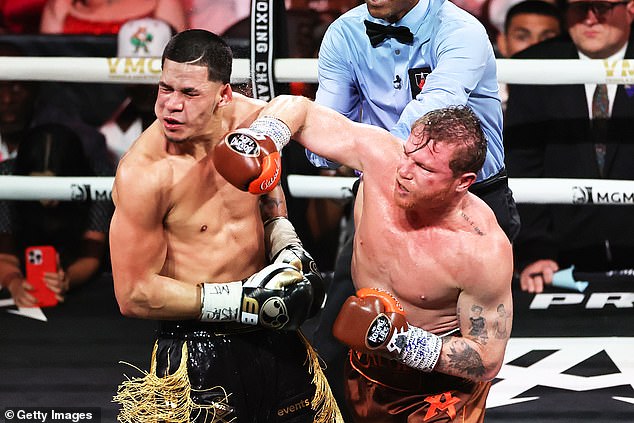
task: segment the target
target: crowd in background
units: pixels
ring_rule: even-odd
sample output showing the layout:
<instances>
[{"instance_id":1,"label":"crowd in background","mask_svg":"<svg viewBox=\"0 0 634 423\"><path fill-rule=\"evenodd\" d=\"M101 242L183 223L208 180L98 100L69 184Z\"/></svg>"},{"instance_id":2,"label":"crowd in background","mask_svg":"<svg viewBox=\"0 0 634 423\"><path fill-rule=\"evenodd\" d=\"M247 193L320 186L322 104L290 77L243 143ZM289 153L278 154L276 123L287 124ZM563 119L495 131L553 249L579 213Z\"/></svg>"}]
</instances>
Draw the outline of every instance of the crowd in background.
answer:
<instances>
[{"instance_id":1,"label":"crowd in background","mask_svg":"<svg viewBox=\"0 0 634 423\"><path fill-rule=\"evenodd\" d=\"M116 51L103 50L104 56L160 56L163 47L171 35L186 28L204 28L229 38L248 31L250 0L145 0L139 1L107 0L0 0L0 56L38 55L36 50L25 49L14 37L53 35L109 37L115 39ZM85 157L92 174L113 175L118 161L132 142L154 119L153 110L156 89L153 85L71 84L0 81L0 161L20 159L35 128L56 122L77 136L82 153L75 157ZM479 19L486 29L497 58L519 57L526 48L554 37L567 40L571 52L577 47L583 51L574 35L575 26L583 19L595 19L599 24L612 17L613 10L568 7L565 0L453 0L456 4ZM555 140L563 132L540 122L526 122L527 106L517 99L509 101L512 116L505 128L505 146L514 162L506 165L511 176L609 177L629 179L631 175L619 171L573 172L539 173L548 166L548 158L535 159L541 153L572 155ZM289 195L287 199L291 217L307 247L313 254L324 272L332 271L340 244L342 223L348 217L350 204L334 200L298 199ZM287 49L289 57L317 57L326 28L341 14L364 2L351 0L286 0L287 26L290 40ZM543 208L536 210L525 207L519 210L529 216L518 241L519 250L531 254L518 260L518 273L533 260L548 260L549 265L533 270L532 274L557 271L557 250L552 232L546 236L542 232L559 230L550 213L562 215L562 209ZM285 156L287 173L351 175L350 169L320 170L310 165L299 146L292 144ZM616 246L600 230L606 217L592 216L587 219L597 219L599 229L588 235L592 240L592 255L597 247L601 254L634 257L627 242L619 237ZM623 134L629 125L631 113L619 111L632 96L631 89L613 86L609 92L611 109L620 114L616 127L609 123L611 134ZM616 10L624 18L616 23L627 35L621 38L616 50L594 56L588 51L585 58L628 58L632 45L626 50L632 11ZM598 126L588 99L588 107L578 111L574 125L585 125L588 138L596 135ZM0 230L17 227L15 205L0 200ZM608 170L620 141L596 142L589 138L580 149L596 144L607 149ZM285 86L287 92L314 97L317 85L294 83ZM539 138L548 128L552 145L531 145L532 151L527 149L525 137ZM1 254L22 258L13 241L0 244ZM587 246L574 240L575 228L567 226L565 241L582 250ZM90 254L98 256L98 268L107 267L107 252L90 250ZM523 282L521 288L540 291L547 281L545 276L541 283ZM532 58L560 57L546 49L542 52L530 48ZM500 94L505 111L509 88L500 85ZM525 161L527 153L537 166L526 170ZM632 266L628 259L614 261L619 266ZM4 173L13 173L14 165L4 165ZM566 264L574 261L574 252L568 252ZM548 257L539 257L535 250L548 251ZM601 211L609 217L614 210L607 208ZM541 231L543 237L537 241L535 231ZM582 91L577 101L585 104ZM515 90L525 95L521 86ZM79 51L78 56L91 55ZM609 115L602 120L612 122ZM99 229L107 232L107 225Z\"/></svg>"}]
</instances>

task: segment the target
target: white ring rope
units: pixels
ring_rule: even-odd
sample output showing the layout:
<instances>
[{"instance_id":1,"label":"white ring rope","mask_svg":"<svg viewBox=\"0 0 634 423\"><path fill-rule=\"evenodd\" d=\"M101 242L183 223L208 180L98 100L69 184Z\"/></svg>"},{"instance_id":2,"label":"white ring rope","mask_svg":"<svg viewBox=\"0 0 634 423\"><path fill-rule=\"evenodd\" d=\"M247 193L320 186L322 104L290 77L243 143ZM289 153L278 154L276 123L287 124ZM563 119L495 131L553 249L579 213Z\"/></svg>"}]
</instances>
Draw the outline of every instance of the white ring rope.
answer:
<instances>
[{"instance_id":1,"label":"white ring rope","mask_svg":"<svg viewBox=\"0 0 634 423\"><path fill-rule=\"evenodd\" d=\"M119 83L157 83L160 73L160 58L129 58L23 57L0 57L0 80L27 80L50 81ZM497 59L498 81L505 83L530 84L568 84L589 83L634 84L634 59L613 61L603 60L535 60ZM276 82L284 83L297 81L313 83L317 83L317 59L276 59L274 73ZM234 59L232 83L244 83L250 80L250 59Z\"/></svg>"},{"instance_id":2,"label":"white ring rope","mask_svg":"<svg viewBox=\"0 0 634 423\"><path fill-rule=\"evenodd\" d=\"M529 178L510 178L509 183L517 203L556 204L634 205L634 181L617 180ZM0 199L9 200L41 200L48 199L68 201L83 201L89 199L99 201L111 199L111 193L114 177L43 177L21 176L0 176ZM350 198L352 185L356 178L343 177L288 175L288 184L291 195L300 198L320 198L343 199Z\"/></svg>"},{"instance_id":3,"label":"white ring rope","mask_svg":"<svg viewBox=\"0 0 634 423\"><path fill-rule=\"evenodd\" d=\"M548 204L634 205L634 181L626 180L582 179L554 178L510 178L508 182L516 202L521 203ZM342 199L350 197L352 184L356 178L296 175L288 175L288 184L291 195L302 198L325 198Z\"/></svg>"},{"instance_id":4,"label":"white ring rope","mask_svg":"<svg viewBox=\"0 0 634 423\"><path fill-rule=\"evenodd\" d=\"M114 177L56 177L34 176L10 176L4 175L0 177L0 199L7 200L51 200L74 201L82 201L90 199L99 201L106 200L110 200Z\"/></svg>"},{"instance_id":5,"label":"white ring rope","mask_svg":"<svg viewBox=\"0 0 634 423\"><path fill-rule=\"evenodd\" d=\"M0 80L20 80L121 83L157 83L161 71L159 58L0 57ZM634 60L527 60L497 59L499 82L529 84L564 84L595 83L634 84ZM634 181L609 180L524 178L508 180L517 203L566 204L601 204L624 205L634 204ZM98 200L110 200L113 177L92 177L88 178L0 176L0 199L17 200L30 200L53 199L69 201ZM306 198L328 198L341 199L350 197L353 178L288 175L289 190L293 196ZM277 82L317 82L317 59L275 59L275 78ZM250 63L248 59L234 59L232 82L242 83L250 81Z\"/></svg>"}]
</instances>

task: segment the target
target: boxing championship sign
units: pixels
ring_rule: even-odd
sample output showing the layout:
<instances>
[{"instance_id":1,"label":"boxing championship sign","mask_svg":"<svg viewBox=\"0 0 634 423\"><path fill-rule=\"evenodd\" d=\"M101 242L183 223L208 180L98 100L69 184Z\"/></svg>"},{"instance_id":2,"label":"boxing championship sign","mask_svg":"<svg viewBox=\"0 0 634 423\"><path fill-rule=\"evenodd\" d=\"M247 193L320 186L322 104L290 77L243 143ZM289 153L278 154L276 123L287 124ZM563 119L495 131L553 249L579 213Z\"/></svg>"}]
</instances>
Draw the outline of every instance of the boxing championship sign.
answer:
<instances>
[{"instance_id":1,"label":"boxing championship sign","mask_svg":"<svg viewBox=\"0 0 634 423\"><path fill-rule=\"evenodd\" d=\"M273 63L274 54L273 31L274 4L275 0L252 0L251 17L251 42L250 69L252 85L253 97L267 101L271 100L274 96Z\"/></svg>"}]
</instances>

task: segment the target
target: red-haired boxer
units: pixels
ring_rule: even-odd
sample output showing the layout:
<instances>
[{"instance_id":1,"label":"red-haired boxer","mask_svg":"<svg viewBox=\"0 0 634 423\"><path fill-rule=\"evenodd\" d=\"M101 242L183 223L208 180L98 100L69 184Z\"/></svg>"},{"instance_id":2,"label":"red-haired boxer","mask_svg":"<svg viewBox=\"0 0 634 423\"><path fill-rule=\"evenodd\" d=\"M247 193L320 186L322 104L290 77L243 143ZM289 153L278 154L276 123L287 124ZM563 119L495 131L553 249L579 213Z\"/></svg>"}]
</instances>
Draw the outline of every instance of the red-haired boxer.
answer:
<instances>
[{"instance_id":1,"label":"red-haired boxer","mask_svg":"<svg viewBox=\"0 0 634 423\"><path fill-rule=\"evenodd\" d=\"M512 323L513 306L511 292L512 264L511 244L488 206L468 190L484 160L487 146L479 120L471 110L463 106L445 108L430 112L416 121L406 144L382 129L353 122L335 112L303 98L286 96L273 99L261 114L280 119L288 125L295 140L322 156L363 172L363 179L355 205L356 232L352 264L352 275L358 294L347 301L334 327L335 337L352 347L347 373L346 396L356 422L482 422L490 383L500 369Z\"/></svg>"}]
</instances>

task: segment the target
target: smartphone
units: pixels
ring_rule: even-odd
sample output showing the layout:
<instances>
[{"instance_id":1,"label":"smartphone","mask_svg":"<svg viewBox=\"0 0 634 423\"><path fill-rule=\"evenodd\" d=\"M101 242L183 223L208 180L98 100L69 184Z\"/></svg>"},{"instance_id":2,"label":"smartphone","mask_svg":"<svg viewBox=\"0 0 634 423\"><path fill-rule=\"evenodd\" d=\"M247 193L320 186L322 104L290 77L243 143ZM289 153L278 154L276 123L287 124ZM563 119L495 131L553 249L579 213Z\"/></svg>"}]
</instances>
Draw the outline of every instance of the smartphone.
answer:
<instances>
[{"instance_id":1,"label":"smartphone","mask_svg":"<svg viewBox=\"0 0 634 423\"><path fill-rule=\"evenodd\" d=\"M47 287L44 281L44 273L52 272L55 273L58 271L57 260L57 252L53 246L32 246L25 249L26 275L27 281L33 286L34 290L30 292L38 300L37 307L49 307L57 305L58 301L54 292Z\"/></svg>"}]
</instances>

